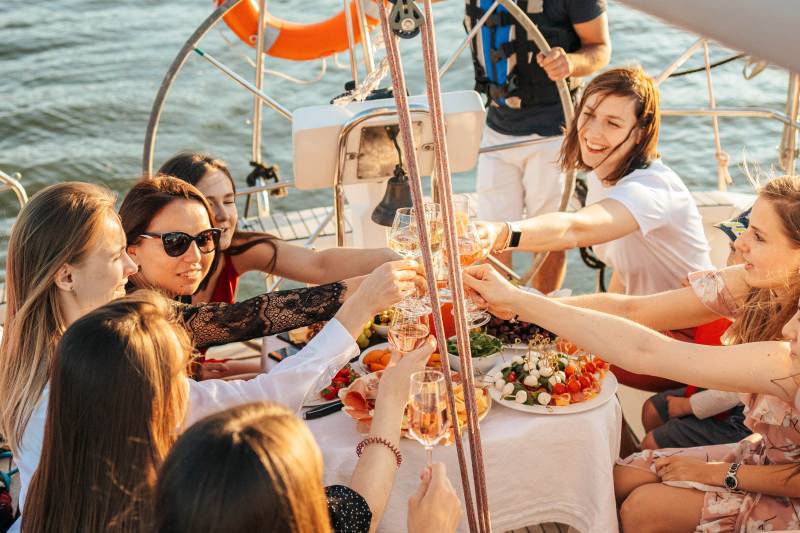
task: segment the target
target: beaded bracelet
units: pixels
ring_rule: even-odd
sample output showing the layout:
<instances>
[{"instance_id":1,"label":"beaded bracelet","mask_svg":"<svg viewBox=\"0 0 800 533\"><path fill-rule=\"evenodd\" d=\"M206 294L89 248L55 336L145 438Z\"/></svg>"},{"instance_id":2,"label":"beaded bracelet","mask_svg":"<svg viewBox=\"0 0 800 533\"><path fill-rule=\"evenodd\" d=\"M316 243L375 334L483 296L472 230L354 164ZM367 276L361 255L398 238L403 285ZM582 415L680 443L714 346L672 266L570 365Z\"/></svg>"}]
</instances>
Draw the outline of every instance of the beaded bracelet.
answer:
<instances>
[{"instance_id":1,"label":"beaded bracelet","mask_svg":"<svg viewBox=\"0 0 800 533\"><path fill-rule=\"evenodd\" d=\"M359 458L361 457L365 447L371 444L381 444L386 446L394 453L398 467L402 464L403 458L401 453L398 448L386 439L381 437L371 436L360 441L356 448L356 453Z\"/></svg>"}]
</instances>

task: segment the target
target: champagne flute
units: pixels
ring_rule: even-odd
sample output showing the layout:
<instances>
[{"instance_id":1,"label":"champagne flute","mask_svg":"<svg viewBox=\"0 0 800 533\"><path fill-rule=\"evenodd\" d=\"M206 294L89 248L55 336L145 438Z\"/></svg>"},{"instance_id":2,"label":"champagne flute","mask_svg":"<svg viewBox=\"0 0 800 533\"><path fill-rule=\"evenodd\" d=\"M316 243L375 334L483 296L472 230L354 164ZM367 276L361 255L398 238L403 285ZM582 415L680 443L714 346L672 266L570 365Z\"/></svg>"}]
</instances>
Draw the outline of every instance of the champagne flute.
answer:
<instances>
[{"instance_id":1,"label":"champagne flute","mask_svg":"<svg viewBox=\"0 0 800 533\"><path fill-rule=\"evenodd\" d=\"M402 353L406 353L414 350L422 346L425 342L429 335L430 329L428 323L427 314L422 314L398 307L395 307L389 328L387 337L390 344L394 349Z\"/></svg>"},{"instance_id":2,"label":"champagne flute","mask_svg":"<svg viewBox=\"0 0 800 533\"><path fill-rule=\"evenodd\" d=\"M458 234L458 240L459 262L462 268L471 265L482 258L482 250L480 238L477 228L474 223L468 222ZM470 292L467 292L467 319L471 328L477 328L487 323L492 317L479 305Z\"/></svg>"},{"instance_id":3,"label":"champagne flute","mask_svg":"<svg viewBox=\"0 0 800 533\"><path fill-rule=\"evenodd\" d=\"M408 406L409 434L426 448L427 465L432 465L432 449L449 431L451 422L446 403L446 393L444 377L441 372L433 370L422 370L411 375L410 386L410 396Z\"/></svg>"}]
</instances>

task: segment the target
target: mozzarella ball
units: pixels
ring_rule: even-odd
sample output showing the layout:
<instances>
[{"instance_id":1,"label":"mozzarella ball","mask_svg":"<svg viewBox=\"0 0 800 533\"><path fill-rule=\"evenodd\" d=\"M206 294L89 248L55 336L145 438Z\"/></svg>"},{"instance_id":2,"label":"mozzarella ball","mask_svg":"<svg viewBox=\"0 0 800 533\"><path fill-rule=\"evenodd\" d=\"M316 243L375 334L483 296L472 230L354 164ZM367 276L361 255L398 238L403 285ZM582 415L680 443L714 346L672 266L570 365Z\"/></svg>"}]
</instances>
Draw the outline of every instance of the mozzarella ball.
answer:
<instances>
[{"instance_id":1,"label":"mozzarella ball","mask_svg":"<svg viewBox=\"0 0 800 533\"><path fill-rule=\"evenodd\" d=\"M515 402L518 403L522 404L526 402L527 398L527 392L523 390L521 390L516 393L515 398Z\"/></svg>"},{"instance_id":2,"label":"mozzarella ball","mask_svg":"<svg viewBox=\"0 0 800 533\"><path fill-rule=\"evenodd\" d=\"M512 394L514 390L514 385L511 383L506 383L502 390L502 396L504 397L508 396Z\"/></svg>"},{"instance_id":3,"label":"mozzarella ball","mask_svg":"<svg viewBox=\"0 0 800 533\"><path fill-rule=\"evenodd\" d=\"M540 375L544 377L548 378L554 374L554 370L550 367L548 366L544 366L546 367L540 368Z\"/></svg>"},{"instance_id":4,"label":"mozzarella ball","mask_svg":"<svg viewBox=\"0 0 800 533\"><path fill-rule=\"evenodd\" d=\"M534 376L533 374L526 376L523 381L524 385L531 387L535 387L538 386L538 375Z\"/></svg>"},{"instance_id":5,"label":"mozzarella ball","mask_svg":"<svg viewBox=\"0 0 800 533\"><path fill-rule=\"evenodd\" d=\"M495 387L498 391L502 391L504 388L506 384L505 380L501 377L494 381L494 385Z\"/></svg>"},{"instance_id":6,"label":"mozzarella ball","mask_svg":"<svg viewBox=\"0 0 800 533\"><path fill-rule=\"evenodd\" d=\"M553 397L548 393L546 392L541 392L538 396L537 400L539 404L544 405L548 405Z\"/></svg>"}]
</instances>

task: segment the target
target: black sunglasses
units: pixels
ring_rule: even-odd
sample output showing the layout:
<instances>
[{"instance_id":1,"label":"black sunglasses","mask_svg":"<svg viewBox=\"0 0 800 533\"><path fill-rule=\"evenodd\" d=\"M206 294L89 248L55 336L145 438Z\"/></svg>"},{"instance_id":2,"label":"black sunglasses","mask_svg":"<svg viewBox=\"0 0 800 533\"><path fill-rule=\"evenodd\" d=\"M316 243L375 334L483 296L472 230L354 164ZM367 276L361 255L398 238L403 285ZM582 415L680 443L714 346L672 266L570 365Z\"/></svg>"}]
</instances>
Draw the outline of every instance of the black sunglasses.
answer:
<instances>
[{"instance_id":1,"label":"black sunglasses","mask_svg":"<svg viewBox=\"0 0 800 533\"><path fill-rule=\"evenodd\" d=\"M162 233L146 232L141 234L140 237L152 239L159 238L161 239L165 252L172 257L178 257L184 254L189 248L194 241L202 253L211 253L217 248L222 230L217 228L212 228L207 230L202 231L195 236L182 232L170 232Z\"/></svg>"}]
</instances>

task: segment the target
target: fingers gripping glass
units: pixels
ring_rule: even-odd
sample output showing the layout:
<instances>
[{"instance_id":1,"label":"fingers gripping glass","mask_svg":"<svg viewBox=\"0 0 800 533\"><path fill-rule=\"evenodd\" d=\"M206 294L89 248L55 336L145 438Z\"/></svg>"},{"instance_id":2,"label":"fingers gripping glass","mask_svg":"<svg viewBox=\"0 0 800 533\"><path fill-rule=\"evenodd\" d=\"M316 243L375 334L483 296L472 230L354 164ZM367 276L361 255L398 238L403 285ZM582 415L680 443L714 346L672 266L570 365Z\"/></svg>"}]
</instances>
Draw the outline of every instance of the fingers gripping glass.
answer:
<instances>
[{"instance_id":1,"label":"fingers gripping glass","mask_svg":"<svg viewBox=\"0 0 800 533\"><path fill-rule=\"evenodd\" d=\"M166 254L172 257L178 257L184 254L189 248L194 241L197 245L198 249L205 254L215 251L219 243L221 232L217 227L202 231L194 236L188 234L183 232L168 232L162 233L146 232L141 234L141 237L151 239L161 239Z\"/></svg>"}]
</instances>

